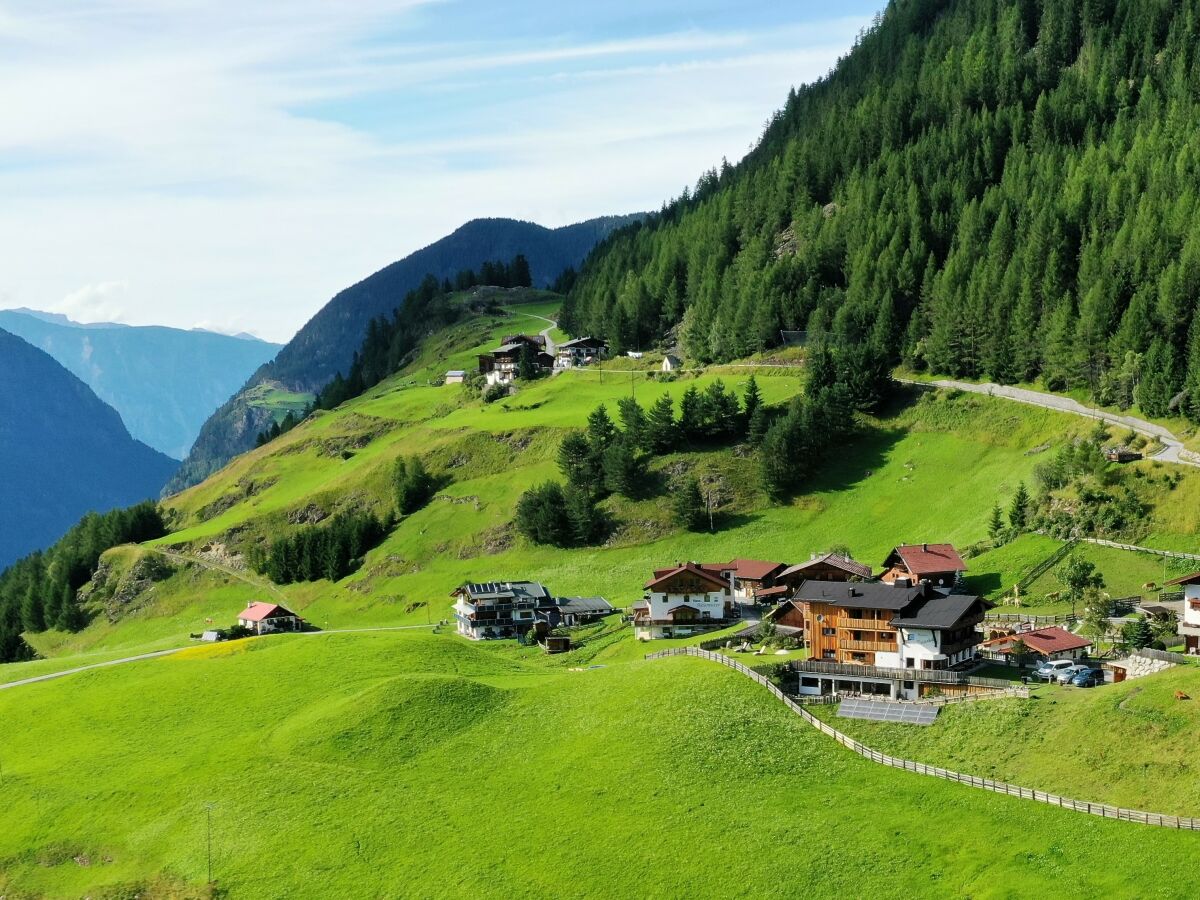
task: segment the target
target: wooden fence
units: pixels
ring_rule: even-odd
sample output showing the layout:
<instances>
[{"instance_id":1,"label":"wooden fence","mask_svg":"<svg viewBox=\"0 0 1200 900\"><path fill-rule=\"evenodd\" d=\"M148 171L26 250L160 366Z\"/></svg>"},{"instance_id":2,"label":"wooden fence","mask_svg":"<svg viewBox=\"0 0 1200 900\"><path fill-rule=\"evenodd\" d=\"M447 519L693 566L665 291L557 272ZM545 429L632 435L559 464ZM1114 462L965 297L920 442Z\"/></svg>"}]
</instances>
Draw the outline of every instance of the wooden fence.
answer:
<instances>
[{"instance_id":1,"label":"wooden fence","mask_svg":"<svg viewBox=\"0 0 1200 900\"><path fill-rule=\"evenodd\" d=\"M1017 589L1023 592L1039 577L1067 556L1075 546L1076 541L1071 540L1059 547L1049 556L1034 566L1017 581L1016 585Z\"/></svg>"},{"instance_id":2,"label":"wooden fence","mask_svg":"<svg viewBox=\"0 0 1200 900\"><path fill-rule=\"evenodd\" d=\"M1078 538L1083 542L1099 546L1103 546L1128 551L1146 553L1171 558L1196 561L1200 561L1200 554L1194 554L1150 548L1095 538Z\"/></svg>"},{"instance_id":3,"label":"wooden fence","mask_svg":"<svg viewBox=\"0 0 1200 900\"><path fill-rule=\"evenodd\" d=\"M1097 816L1149 825L1186 830L1200 830L1200 819L1173 816L1075 800L1049 793L989 779L966 775L949 770L883 754L851 738L814 716L763 676L731 658L692 647L668 649L646 655L646 659L657 659L675 656L693 656L720 663L739 672L767 688L774 696L805 721L846 748L875 763L984 790Z\"/></svg>"},{"instance_id":4,"label":"wooden fence","mask_svg":"<svg viewBox=\"0 0 1200 900\"><path fill-rule=\"evenodd\" d=\"M1069 623L1079 618L1070 614L1054 615L1032 615L1017 613L990 613L985 613L985 623L1030 623L1037 627Z\"/></svg>"}]
</instances>

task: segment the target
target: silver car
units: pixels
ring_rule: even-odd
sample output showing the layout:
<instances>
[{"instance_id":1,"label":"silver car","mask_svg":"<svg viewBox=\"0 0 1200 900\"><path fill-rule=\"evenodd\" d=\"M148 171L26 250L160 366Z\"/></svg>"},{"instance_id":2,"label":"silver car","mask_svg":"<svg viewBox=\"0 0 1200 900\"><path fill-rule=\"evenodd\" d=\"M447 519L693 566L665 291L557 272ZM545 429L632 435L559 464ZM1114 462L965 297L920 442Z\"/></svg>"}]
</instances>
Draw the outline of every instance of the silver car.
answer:
<instances>
[{"instance_id":1,"label":"silver car","mask_svg":"<svg viewBox=\"0 0 1200 900\"><path fill-rule=\"evenodd\" d=\"M1070 683L1075 676L1081 673L1090 671L1092 667L1082 664L1074 664L1059 671L1056 677L1057 683L1061 685L1066 685Z\"/></svg>"}]
</instances>

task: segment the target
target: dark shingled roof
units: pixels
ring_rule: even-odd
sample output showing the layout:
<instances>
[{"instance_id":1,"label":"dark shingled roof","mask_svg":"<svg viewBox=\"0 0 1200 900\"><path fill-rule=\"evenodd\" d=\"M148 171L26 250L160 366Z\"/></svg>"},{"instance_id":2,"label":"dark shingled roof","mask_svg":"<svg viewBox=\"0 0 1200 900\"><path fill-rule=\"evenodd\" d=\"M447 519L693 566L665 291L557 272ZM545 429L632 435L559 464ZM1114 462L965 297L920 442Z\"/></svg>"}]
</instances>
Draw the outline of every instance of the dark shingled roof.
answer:
<instances>
[{"instance_id":1,"label":"dark shingled roof","mask_svg":"<svg viewBox=\"0 0 1200 900\"><path fill-rule=\"evenodd\" d=\"M796 591L794 598L801 601L834 603L839 605L869 609L900 611L925 591L925 587L896 587L881 583L857 583L805 580Z\"/></svg>"},{"instance_id":2,"label":"dark shingled roof","mask_svg":"<svg viewBox=\"0 0 1200 900\"><path fill-rule=\"evenodd\" d=\"M916 599L911 605L900 612L890 623L894 627L916 627L940 630L954 628L977 604L986 603L977 596L949 594L944 596L932 591L924 596Z\"/></svg>"},{"instance_id":3,"label":"dark shingled roof","mask_svg":"<svg viewBox=\"0 0 1200 900\"><path fill-rule=\"evenodd\" d=\"M612 605L602 597L559 597L554 600L554 605L563 613L582 615L601 613L606 614L613 612Z\"/></svg>"}]
</instances>

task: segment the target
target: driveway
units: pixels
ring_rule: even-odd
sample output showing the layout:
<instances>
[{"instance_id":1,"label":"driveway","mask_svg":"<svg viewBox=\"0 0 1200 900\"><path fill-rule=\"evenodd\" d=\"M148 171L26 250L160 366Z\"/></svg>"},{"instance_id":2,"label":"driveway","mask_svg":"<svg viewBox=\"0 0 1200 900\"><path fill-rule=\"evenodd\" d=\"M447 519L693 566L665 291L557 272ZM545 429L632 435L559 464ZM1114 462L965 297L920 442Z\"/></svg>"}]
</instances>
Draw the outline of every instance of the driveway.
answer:
<instances>
[{"instance_id":1,"label":"driveway","mask_svg":"<svg viewBox=\"0 0 1200 900\"><path fill-rule=\"evenodd\" d=\"M1135 417L1106 412L1086 406L1071 398L1037 391L992 383L975 383L946 379L927 381L918 381L907 379L896 379L902 383L922 387L929 386L997 397L1098 420L1126 428L1155 439L1164 445L1164 449L1150 458L1160 461L1200 467L1200 455L1185 449L1181 441L1164 427Z\"/></svg>"}]
</instances>

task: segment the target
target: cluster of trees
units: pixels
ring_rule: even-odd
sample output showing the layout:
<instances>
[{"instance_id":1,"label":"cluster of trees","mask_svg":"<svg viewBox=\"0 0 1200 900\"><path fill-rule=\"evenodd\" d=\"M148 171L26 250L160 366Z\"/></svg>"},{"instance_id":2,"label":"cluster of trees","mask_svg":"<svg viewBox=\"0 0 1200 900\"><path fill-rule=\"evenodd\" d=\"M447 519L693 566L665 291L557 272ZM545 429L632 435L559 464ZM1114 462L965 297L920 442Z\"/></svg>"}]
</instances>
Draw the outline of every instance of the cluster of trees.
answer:
<instances>
[{"instance_id":1,"label":"cluster of trees","mask_svg":"<svg viewBox=\"0 0 1200 900\"><path fill-rule=\"evenodd\" d=\"M524 255L518 253L510 263L499 260L484 262L478 271L467 269L458 272L452 284L448 278L444 281L442 286L445 293L468 290L479 285L484 285L507 288L532 287L532 276L528 261Z\"/></svg>"},{"instance_id":2,"label":"cluster of trees","mask_svg":"<svg viewBox=\"0 0 1200 900\"><path fill-rule=\"evenodd\" d=\"M363 555L379 543L393 526L391 520L382 520L371 512L341 512L322 525L309 526L272 542L267 553L251 560L256 570L277 584L321 580L338 581L351 573Z\"/></svg>"},{"instance_id":3,"label":"cluster of trees","mask_svg":"<svg viewBox=\"0 0 1200 900\"><path fill-rule=\"evenodd\" d=\"M1137 477L1144 477L1140 470L1133 470L1133 481L1126 471L1108 461L1102 451L1106 432L1101 427L1087 437L1068 442L1049 460L1034 468L1035 491L1031 492L1023 482L1019 484L1005 512L998 502L993 506L988 527L989 535L995 543L1004 543L1023 531L1040 530L1064 539L1085 535L1133 538L1146 526L1149 507L1135 488Z\"/></svg>"},{"instance_id":4,"label":"cluster of trees","mask_svg":"<svg viewBox=\"0 0 1200 900\"><path fill-rule=\"evenodd\" d=\"M424 507L433 497L438 485L419 457L408 459L401 457L396 462L393 479L394 490L397 510L402 515L408 515Z\"/></svg>"},{"instance_id":5,"label":"cluster of trees","mask_svg":"<svg viewBox=\"0 0 1200 900\"><path fill-rule=\"evenodd\" d=\"M822 344L809 353L809 375L804 394L793 399L782 416L764 416L762 426L751 429L751 440L761 430L759 457L764 488L773 499L785 498L797 490L817 469L831 448L845 442L856 427L854 412L875 410L891 390L891 377L886 364L878 357L869 356L870 348L841 345L834 347Z\"/></svg>"},{"instance_id":6,"label":"cluster of trees","mask_svg":"<svg viewBox=\"0 0 1200 900\"><path fill-rule=\"evenodd\" d=\"M792 92L743 163L716 168L655 215L613 234L589 256L567 299L561 323L569 332L606 336L615 352L647 345L677 325L689 355L702 362L732 359L778 344L781 329L797 329L845 347L873 344L874 355L941 373L1010 382L1039 379L1052 389L1085 388L1120 406L1136 402L1148 415L1165 415L1177 397L1180 410L1200 422L1200 130L1200 1L1092 0L912 0L891 4L829 77Z\"/></svg>"},{"instance_id":7,"label":"cluster of trees","mask_svg":"<svg viewBox=\"0 0 1200 900\"><path fill-rule=\"evenodd\" d=\"M54 628L75 631L87 624L87 616L78 599L78 592L95 574L102 554L109 549L127 543L138 543L164 536L166 528L157 505L149 501L131 507L102 514L89 513L48 550L35 553L19 561L0 574L0 663L31 657L30 649L21 638L22 631L39 632Z\"/></svg>"}]
</instances>

